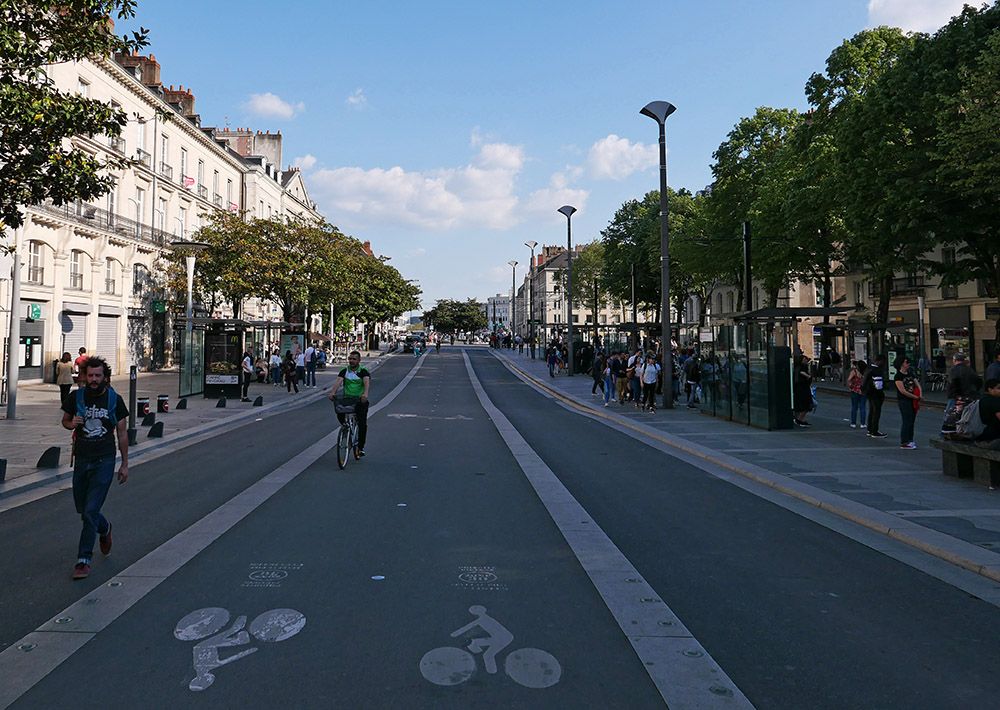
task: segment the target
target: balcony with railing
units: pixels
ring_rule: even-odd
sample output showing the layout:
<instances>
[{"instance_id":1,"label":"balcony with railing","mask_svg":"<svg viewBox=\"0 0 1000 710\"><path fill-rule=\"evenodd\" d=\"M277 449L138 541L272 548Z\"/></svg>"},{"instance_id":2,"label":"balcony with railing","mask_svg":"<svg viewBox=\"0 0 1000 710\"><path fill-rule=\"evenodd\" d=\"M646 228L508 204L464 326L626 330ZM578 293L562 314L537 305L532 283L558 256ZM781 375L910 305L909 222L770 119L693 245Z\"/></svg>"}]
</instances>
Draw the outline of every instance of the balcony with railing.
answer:
<instances>
[{"instance_id":1,"label":"balcony with railing","mask_svg":"<svg viewBox=\"0 0 1000 710\"><path fill-rule=\"evenodd\" d=\"M200 198L207 200L208 198L208 191L207 187L201 184L198 184L197 189L197 193Z\"/></svg>"},{"instance_id":2,"label":"balcony with railing","mask_svg":"<svg viewBox=\"0 0 1000 710\"><path fill-rule=\"evenodd\" d=\"M71 272L69 275L69 280L70 288L76 290L83 290L83 274L78 272Z\"/></svg>"},{"instance_id":3,"label":"balcony with railing","mask_svg":"<svg viewBox=\"0 0 1000 710\"><path fill-rule=\"evenodd\" d=\"M44 281L44 267L36 266L28 266L27 273L27 282L29 283L41 285Z\"/></svg>"},{"instance_id":4,"label":"balcony with railing","mask_svg":"<svg viewBox=\"0 0 1000 710\"><path fill-rule=\"evenodd\" d=\"M925 283L924 276L913 275L905 277L897 278L892 279L891 296L896 297L922 295L924 291L929 285ZM875 299L879 293L879 283L873 279L868 285L868 290L869 298Z\"/></svg>"},{"instance_id":5,"label":"balcony with railing","mask_svg":"<svg viewBox=\"0 0 1000 710\"><path fill-rule=\"evenodd\" d=\"M135 157L136 162L141 164L150 169L152 162L152 158L151 154L141 149L137 149Z\"/></svg>"},{"instance_id":6,"label":"balcony with railing","mask_svg":"<svg viewBox=\"0 0 1000 710\"><path fill-rule=\"evenodd\" d=\"M104 294L114 295L116 292L116 280L112 278L105 278Z\"/></svg>"},{"instance_id":7,"label":"balcony with railing","mask_svg":"<svg viewBox=\"0 0 1000 710\"><path fill-rule=\"evenodd\" d=\"M44 202L31 208L45 214L49 214L75 223L163 247L173 238L161 229L155 229L149 225L141 224L132 219L83 203L78 203L56 206L50 202Z\"/></svg>"},{"instance_id":8,"label":"balcony with railing","mask_svg":"<svg viewBox=\"0 0 1000 710\"><path fill-rule=\"evenodd\" d=\"M126 149L125 144L125 140L119 137L108 137L108 144L110 148L120 154L124 154Z\"/></svg>"},{"instance_id":9,"label":"balcony with railing","mask_svg":"<svg viewBox=\"0 0 1000 710\"><path fill-rule=\"evenodd\" d=\"M221 194L215 193L213 197L213 202L216 206L221 208L223 205L223 199Z\"/></svg>"},{"instance_id":10,"label":"balcony with railing","mask_svg":"<svg viewBox=\"0 0 1000 710\"><path fill-rule=\"evenodd\" d=\"M173 170L171 166L164 162L161 162L159 166L159 172L161 176L169 180L173 180Z\"/></svg>"}]
</instances>

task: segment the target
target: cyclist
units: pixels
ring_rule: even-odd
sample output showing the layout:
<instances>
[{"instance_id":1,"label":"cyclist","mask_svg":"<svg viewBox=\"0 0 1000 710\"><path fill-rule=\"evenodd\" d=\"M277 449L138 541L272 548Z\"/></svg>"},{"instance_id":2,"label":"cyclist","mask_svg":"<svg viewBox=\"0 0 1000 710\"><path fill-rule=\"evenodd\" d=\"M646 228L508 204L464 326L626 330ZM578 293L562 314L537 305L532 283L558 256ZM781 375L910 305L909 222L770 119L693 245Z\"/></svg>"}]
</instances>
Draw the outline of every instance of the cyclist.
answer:
<instances>
[{"instance_id":1,"label":"cyclist","mask_svg":"<svg viewBox=\"0 0 1000 710\"><path fill-rule=\"evenodd\" d=\"M358 434L357 449L355 453L357 458L363 457L367 430L367 417L369 405L370 372L361 365L361 356L359 351L355 350L349 353L347 368L342 368L328 396L329 400L334 401L339 390L343 385L345 398L358 398L359 402L355 405L355 414L358 425ZM345 425L346 417L342 414L336 414L341 425Z\"/></svg>"}]
</instances>

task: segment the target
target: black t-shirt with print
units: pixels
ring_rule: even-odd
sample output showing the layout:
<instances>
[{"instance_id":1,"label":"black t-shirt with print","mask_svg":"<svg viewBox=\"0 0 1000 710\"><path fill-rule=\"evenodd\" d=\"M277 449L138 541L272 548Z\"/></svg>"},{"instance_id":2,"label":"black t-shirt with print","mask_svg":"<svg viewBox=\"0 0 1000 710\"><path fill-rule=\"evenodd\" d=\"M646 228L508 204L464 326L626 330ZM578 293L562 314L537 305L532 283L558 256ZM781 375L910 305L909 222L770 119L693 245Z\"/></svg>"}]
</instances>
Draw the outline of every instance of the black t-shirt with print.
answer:
<instances>
[{"instance_id":1,"label":"black t-shirt with print","mask_svg":"<svg viewBox=\"0 0 1000 710\"><path fill-rule=\"evenodd\" d=\"M1000 413L1000 398L985 393L979 400L979 416L985 428L979 439L984 440L991 440L1000 439L1000 420L997 419L997 414Z\"/></svg>"},{"instance_id":2,"label":"black t-shirt with print","mask_svg":"<svg viewBox=\"0 0 1000 710\"><path fill-rule=\"evenodd\" d=\"M905 391L911 394L915 392L917 382L912 370L908 370L907 372L897 371L893 379L896 382L902 382ZM899 398L904 398L904 396L897 393Z\"/></svg>"},{"instance_id":3,"label":"black t-shirt with print","mask_svg":"<svg viewBox=\"0 0 1000 710\"><path fill-rule=\"evenodd\" d=\"M84 424L76 428L75 457L80 458L95 458L115 454L116 446L114 427L108 412L108 398L109 394L107 390L100 394L95 394L84 387ZM120 394L116 392L115 421L120 422L127 419L129 412ZM63 402L62 410L72 416L77 416L77 392L73 391Z\"/></svg>"}]
</instances>

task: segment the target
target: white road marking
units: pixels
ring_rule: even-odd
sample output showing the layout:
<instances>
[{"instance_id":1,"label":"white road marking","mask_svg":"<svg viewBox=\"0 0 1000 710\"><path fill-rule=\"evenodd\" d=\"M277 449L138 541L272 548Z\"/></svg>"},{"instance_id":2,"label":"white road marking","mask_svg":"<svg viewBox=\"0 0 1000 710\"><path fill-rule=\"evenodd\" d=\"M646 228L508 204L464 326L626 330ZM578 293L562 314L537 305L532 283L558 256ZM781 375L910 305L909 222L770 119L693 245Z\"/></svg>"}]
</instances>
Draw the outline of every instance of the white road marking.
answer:
<instances>
[{"instance_id":1,"label":"white road marking","mask_svg":"<svg viewBox=\"0 0 1000 710\"><path fill-rule=\"evenodd\" d=\"M507 446L634 649L667 705L671 707L728 708L754 708L750 702L628 560L570 493L554 473L528 444L506 417L490 400L473 369L467 353L462 353L472 386L481 404Z\"/></svg>"},{"instance_id":2,"label":"white road marking","mask_svg":"<svg viewBox=\"0 0 1000 710\"><path fill-rule=\"evenodd\" d=\"M167 578L318 460L336 445L339 428L335 430L188 528L167 541L109 581L55 616L36 630L0 652L0 709L9 706ZM408 374L381 400L370 408L370 416L388 406L415 377L423 361L418 359ZM61 618L69 621L56 624Z\"/></svg>"}]
</instances>

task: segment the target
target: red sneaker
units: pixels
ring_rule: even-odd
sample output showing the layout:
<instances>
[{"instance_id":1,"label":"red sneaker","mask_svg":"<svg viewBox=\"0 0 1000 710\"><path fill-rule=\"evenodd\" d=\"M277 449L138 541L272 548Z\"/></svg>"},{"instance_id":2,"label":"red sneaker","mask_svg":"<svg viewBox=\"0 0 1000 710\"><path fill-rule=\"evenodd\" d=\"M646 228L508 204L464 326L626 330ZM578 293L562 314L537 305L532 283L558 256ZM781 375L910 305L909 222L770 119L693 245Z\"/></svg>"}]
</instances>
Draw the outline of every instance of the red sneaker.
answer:
<instances>
[{"instance_id":1,"label":"red sneaker","mask_svg":"<svg viewBox=\"0 0 1000 710\"><path fill-rule=\"evenodd\" d=\"M107 534L99 536L99 544L102 554L107 555L110 553L112 546L112 531L110 525Z\"/></svg>"},{"instance_id":2,"label":"red sneaker","mask_svg":"<svg viewBox=\"0 0 1000 710\"><path fill-rule=\"evenodd\" d=\"M89 575L91 570L91 565L84 563L77 563L74 567L72 578L76 580L86 579Z\"/></svg>"}]
</instances>

